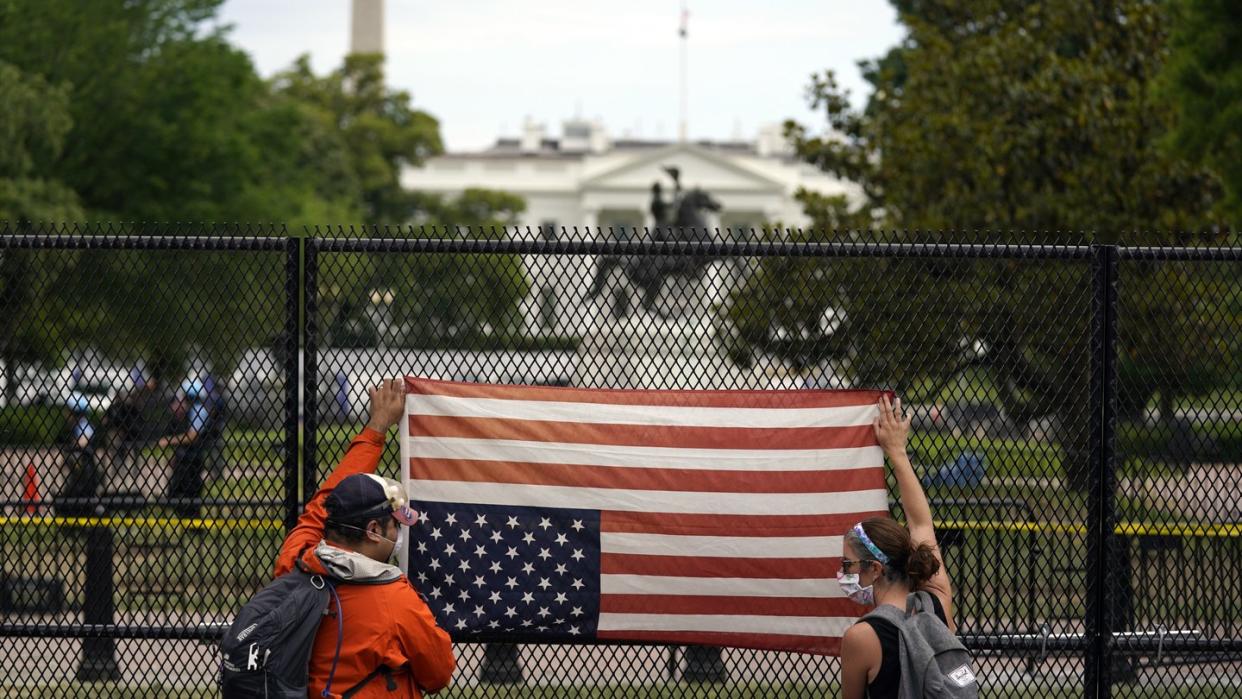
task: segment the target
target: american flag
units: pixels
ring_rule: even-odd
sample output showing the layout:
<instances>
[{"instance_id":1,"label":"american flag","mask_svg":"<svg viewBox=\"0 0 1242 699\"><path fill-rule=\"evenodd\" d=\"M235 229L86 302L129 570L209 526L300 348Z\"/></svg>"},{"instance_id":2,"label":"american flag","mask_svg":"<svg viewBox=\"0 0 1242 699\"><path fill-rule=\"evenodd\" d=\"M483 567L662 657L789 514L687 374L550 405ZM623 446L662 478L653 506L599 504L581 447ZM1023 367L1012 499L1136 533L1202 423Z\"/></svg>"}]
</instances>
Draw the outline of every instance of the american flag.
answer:
<instances>
[{"instance_id":1,"label":"american flag","mask_svg":"<svg viewBox=\"0 0 1242 699\"><path fill-rule=\"evenodd\" d=\"M863 610L843 597L836 582L842 534L858 520L887 511L882 454L872 433L879 391L630 391L471 384L407 378L406 420L402 424L402 463L406 464L412 505L421 515L411 532L407 571L441 623L458 640L501 634L519 640L605 639L715 645L836 654L843 632Z\"/></svg>"}]
</instances>

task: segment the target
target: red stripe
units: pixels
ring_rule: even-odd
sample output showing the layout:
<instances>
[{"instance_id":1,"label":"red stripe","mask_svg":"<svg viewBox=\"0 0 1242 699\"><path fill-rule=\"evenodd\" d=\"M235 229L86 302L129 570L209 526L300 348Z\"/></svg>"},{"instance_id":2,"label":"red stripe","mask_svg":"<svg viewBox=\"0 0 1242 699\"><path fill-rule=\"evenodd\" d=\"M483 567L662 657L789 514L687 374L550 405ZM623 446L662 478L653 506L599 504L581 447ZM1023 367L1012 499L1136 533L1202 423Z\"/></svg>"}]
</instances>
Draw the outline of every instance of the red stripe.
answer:
<instances>
[{"instance_id":1,"label":"red stripe","mask_svg":"<svg viewBox=\"0 0 1242 699\"><path fill-rule=\"evenodd\" d=\"M694 407L787 408L839 407L876 404L885 393L892 396L892 392L872 390L631 390L479 384L441 381L406 376L407 393L453 397L591 403L601 404Z\"/></svg>"},{"instance_id":2,"label":"red stripe","mask_svg":"<svg viewBox=\"0 0 1242 699\"><path fill-rule=\"evenodd\" d=\"M417 459L411 459L411 476L416 479L618 489L698 492L764 493L848 492L884 488L883 470L875 467L829 471L783 471L761 472L659 468L638 468L453 459Z\"/></svg>"},{"instance_id":3,"label":"red stripe","mask_svg":"<svg viewBox=\"0 0 1242 699\"><path fill-rule=\"evenodd\" d=\"M833 578L840 569L839 557L828 558L827 554L840 553L824 551L825 558L739 558L676 556L606 553L601 554L601 574L618 574L717 578L767 578L788 579ZM807 550L808 554L815 555L815 551Z\"/></svg>"},{"instance_id":4,"label":"red stripe","mask_svg":"<svg viewBox=\"0 0 1242 699\"><path fill-rule=\"evenodd\" d=\"M847 599L839 598L776 598L745 596L718 596L607 594L600 597L600 611L615 613L718 615L803 616L810 617L837 617L856 618L866 613L865 608Z\"/></svg>"},{"instance_id":5,"label":"red stripe","mask_svg":"<svg viewBox=\"0 0 1242 699\"><path fill-rule=\"evenodd\" d=\"M760 634L708 632L628 631L598 631L596 635L600 640L621 640L642 641L683 645L703 645L785 651L824 655L840 655L841 641L840 637L819 637L778 634Z\"/></svg>"},{"instance_id":6,"label":"red stripe","mask_svg":"<svg viewBox=\"0 0 1242 699\"><path fill-rule=\"evenodd\" d=\"M870 517L889 515L884 511L806 515L730 515L603 511L601 515L601 531L687 535L724 536L840 536L855 524Z\"/></svg>"},{"instance_id":7,"label":"red stripe","mask_svg":"<svg viewBox=\"0 0 1242 699\"><path fill-rule=\"evenodd\" d=\"M409 418L410 437L424 436L606 445L715 449L824 449L869 447L876 445L873 426L869 425L841 427L789 428L728 428L674 425L628 425L445 416L413 415Z\"/></svg>"}]
</instances>

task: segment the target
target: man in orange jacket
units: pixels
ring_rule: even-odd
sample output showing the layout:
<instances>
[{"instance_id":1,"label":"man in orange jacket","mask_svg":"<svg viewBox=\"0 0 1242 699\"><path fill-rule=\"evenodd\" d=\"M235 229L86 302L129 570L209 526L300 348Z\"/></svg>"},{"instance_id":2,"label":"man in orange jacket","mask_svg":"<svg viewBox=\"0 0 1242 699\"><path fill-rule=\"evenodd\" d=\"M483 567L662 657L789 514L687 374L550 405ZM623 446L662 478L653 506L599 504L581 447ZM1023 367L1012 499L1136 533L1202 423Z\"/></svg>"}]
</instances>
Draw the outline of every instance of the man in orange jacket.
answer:
<instances>
[{"instance_id":1,"label":"man in orange jacket","mask_svg":"<svg viewBox=\"0 0 1242 699\"><path fill-rule=\"evenodd\" d=\"M373 475L384 449L385 435L404 415L405 394L403 380L387 380L369 391L371 405L369 425L354 438L339 465L307 505L296 526L287 537L276 560L274 575L281 576L297 566L308 572L336 578L339 607L332 601L316 635L309 667L309 697L339 697L352 690L353 697L418 698L448 686L456 663L448 634L438 626L425 601L398 568L388 563L401 546L401 524L415 524L418 518L409 508L400 483ZM342 636L337 653L338 627ZM331 686L323 693L331 675Z\"/></svg>"}]
</instances>

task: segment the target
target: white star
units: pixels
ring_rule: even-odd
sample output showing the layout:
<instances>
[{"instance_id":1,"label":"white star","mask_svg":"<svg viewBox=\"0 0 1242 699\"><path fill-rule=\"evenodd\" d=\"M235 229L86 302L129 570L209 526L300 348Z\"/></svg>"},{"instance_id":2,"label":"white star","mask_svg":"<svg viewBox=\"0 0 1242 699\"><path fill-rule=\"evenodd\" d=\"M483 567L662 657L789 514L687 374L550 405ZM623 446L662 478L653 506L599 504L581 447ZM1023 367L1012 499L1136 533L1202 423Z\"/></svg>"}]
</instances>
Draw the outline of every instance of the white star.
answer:
<instances>
[{"instance_id":1,"label":"white star","mask_svg":"<svg viewBox=\"0 0 1242 699\"><path fill-rule=\"evenodd\" d=\"M466 622L464 618L460 618L455 624L455 628L463 631L466 627Z\"/></svg>"},{"instance_id":2,"label":"white star","mask_svg":"<svg viewBox=\"0 0 1242 699\"><path fill-rule=\"evenodd\" d=\"M559 545L563 545L568 542L566 535L563 533L558 533L555 539L555 543Z\"/></svg>"},{"instance_id":3,"label":"white star","mask_svg":"<svg viewBox=\"0 0 1242 699\"><path fill-rule=\"evenodd\" d=\"M476 557L482 558L486 555L486 551L484 545L480 545L476 547L475 553Z\"/></svg>"},{"instance_id":4,"label":"white star","mask_svg":"<svg viewBox=\"0 0 1242 699\"><path fill-rule=\"evenodd\" d=\"M421 553L425 553L428 551L428 547L424 541L419 541L417 545L417 551Z\"/></svg>"},{"instance_id":5,"label":"white star","mask_svg":"<svg viewBox=\"0 0 1242 699\"><path fill-rule=\"evenodd\" d=\"M584 527L582 520L573 520L573 524L570 526L576 531L581 531Z\"/></svg>"},{"instance_id":6,"label":"white star","mask_svg":"<svg viewBox=\"0 0 1242 699\"><path fill-rule=\"evenodd\" d=\"M570 612L572 616L581 616L585 613L581 607L574 607Z\"/></svg>"},{"instance_id":7,"label":"white star","mask_svg":"<svg viewBox=\"0 0 1242 699\"><path fill-rule=\"evenodd\" d=\"M559 625L563 624L565 620L561 618L558 618L552 621L554 625Z\"/></svg>"},{"instance_id":8,"label":"white star","mask_svg":"<svg viewBox=\"0 0 1242 699\"><path fill-rule=\"evenodd\" d=\"M493 542L498 543L502 540L502 536L499 530L495 530L491 533L490 537Z\"/></svg>"},{"instance_id":9,"label":"white star","mask_svg":"<svg viewBox=\"0 0 1242 699\"><path fill-rule=\"evenodd\" d=\"M505 586L510 588L511 590L517 586L518 584L515 577L509 577L506 581Z\"/></svg>"},{"instance_id":10,"label":"white star","mask_svg":"<svg viewBox=\"0 0 1242 699\"><path fill-rule=\"evenodd\" d=\"M434 528L430 534L432 538L437 540L443 536L441 533L439 528Z\"/></svg>"},{"instance_id":11,"label":"white star","mask_svg":"<svg viewBox=\"0 0 1242 699\"><path fill-rule=\"evenodd\" d=\"M460 529L460 538L464 541L469 540L471 536L470 532L466 529Z\"/></svg>"},{"instance_id":12,"label":"white star","mask_svg":"<svg viewBox=\"0 0 1242 699\"><path fill-rule=\"evenodd\" d=\"M548 587L552 586L548 578L545 577L540 579L540 581L537 586L546 591Z\"/></svg>"},{"instance_id":13,"label":"white star","mask_svg":"<svg viewBox=\"0 0 1242 699\"><path fill-rule=\"evenodd\" d=\"M497 591L493 591L489 598L490 602L495 603L499 602L501 599L501 594Z\"/></svg>"},{"instance_id":14,"label":"white star","mask_svg":"<svg viewBox=\"0 0 1242 699\"><path fill-rule=\"evenodd\" d=\"M450 557L456 554L455 546L452 544L447 544L445 550L445 554Z\"/></svg>"},{"instance_id":15,"label":"white star","mask_svg":"<svg viewBox=\"0 0 1242 699\"><path fill-rule=\"evenodd\" d=\"M420 571L417 575L418 580L422 583L427 583L428 577L425 572Z\"/></svg>"},{"instance_id":16,"label":"white star","mask_svg":"<svg viewBox=\"0 0 1242 699\"><path fill-rule=\"evenodd\" d=\"M570 556L575 560L580 560L586 556L582 553L582 549L574 549L574 553Z\"/></svg>"},{"instance_id":17,"label":"white star","mask_svg":"<svg viewBox=\"0 0 1242 699\"><path fill-rule=\"evenodd\" d=\"M571 586L578 590L585 586L581 579L575 578Z\"/></svg>"},{"instance_id":18,"label":"white star","mask_svg":"<svg viewBox=\"0 0 1242 699\"><path fill-rule=\"evenodd\" d=\"M537 613L540 618L550 616L550 610L546 607L540 607Z\"/></svg>"},{"instance_id":19,"label":"white star","mask_svg":"<svg viewBox=\"0 0 1242 699\"><path fill-rule=\"evenodd\" d=\"M481 604L475 607L474 612L476 618L483 616L485 613Z\"/></svg>"},{"instance_id":20,"label":"white star","mask_svg":"<svg viewBox=\"0 0 1242 699\"><path fill-rule=\"evenodd\" d=\"M473 584L477 587L481 588L485 586L486 584L484 576L476 576L475 580Z\"/></svg>"},{"instance_id":21,"label":"white star","mask_svg":"<svg viewBox=\"0 0 1242 699\"><path fill-rule=\"evenodd\" d=\"M462 589L459 594L459 600L465 601L469 599L470 594L467 589Z\"/></svg>"},{"instance_id":22,"label":"white star","mask_svg":"<svg viewBox=\"0 0 1242 699\"><path fill-rule=\"evenodd\" d=\"M433 587L429 595L433 598L438 599L442 594L439 587Z\"/></svg>"},{"instance_id":23,"label":"white star","mask_svg":"<svg viewBox=\"0 0 1242 699\"><path fill-rule=\"evenodd\" d=\"M546 631L548 627L543 625L541 625L537 627L538 632L539 631Z\"/></svg>"},{"instance_id":24,"label":"white star","mask_svg":"<svg viewBox=\"0 0 1242 699\"><path fill-rule=\"evenodd\" d=\"M528 604L533 603L533 595L528 591L523 594L521 601Z\"/></svg>"},{"instance_id":25,"label":"white star","mask_svg":"<svg viewBox=\"0 0 1242 699\"><path fill-rule=\"evenodd\" d=\"M549 528L553 526L550 521L550 518L541 518L540 524L538 526L545 530L545 531Z\"/></svg>"},{"instance_id":26,"label":"white star","mask_svg":"<svg viewBox=\"0 0 1242 699\"><path fill-rule=\"evenodd\" d=\"M558 592L554 600L557 603L562 604L567 602L567 595L562 592Z\"/></svg>"},{"instance_id":27,"label":"white star","mask_svg":"<svg viewBox=\"0 0 1242 699\"><path fill-rule=\"evenodd\" d=\"M455 607L453 603L449 603L444 606L443 610L445 614L455 614Z\"/></svg>"},{"instance_id":28,"label":"white star","mask_svg":"<svg viewBox=\"0 0 1242 699\"><path fill-rule=\"evenodd\" d=\"M455 513L449 513L446 517L446 523L452 525L456 525L456 517Z\"/></svg>"},{"instance_id":29,"label":"white star","mask_svg":"<svg viewBox=\"0 0 1242 699\"><path fill-rule=\"evenodd\" d=\"M490 567L490 572L497 573L501 571L501 564L497 561L493 561Z\"/></svg>"},{"instance_id":30,"label":"white star","mask_svg":"<svg viewBox=\"0 0 1242 699\"><path fill-rule=\"evenodd\" d=\"M493 619L494 620L489 621L488 626L491 629L495 629L499 628L500 624L497 620Z\"/></svg>"},{"instance_id":31,"label":"white star","mask_svg":"<svg viewBox=\"0 0 1242 699\"><path fill-rule=\"evenodd\" d=\"M476 518L475 522L476 526L482 527L487 525L487 519L483 514L479 514Z\"/></svg>"},{"instance_id":32,"label":"white star","mask_svg":"<svg viewBox=\"0 0 1242 699\"><path fill-rule=\"evenodd\" d=\"M428 563L429 567L433 570L437 570L442 566L437 559L433 559Z\"/></svg>"},{"instance_id":33,"label":"white star","mask_svg":"<svg viewBox=\"0 0 1242 699\"><path fill-rule=\"evenodd\" d=\"M548 548L541 548L540 552L538 555L539 558L546 560L551 557L550 552Z\"/></svg>"},{"instance_id":34,"label":"white star","mask_svg":"<svg viewBox=\"0 0 1242 699\"><path fill-rule=\"evenodd\" d=\"M507 552L504 555L510 558L511 560L519 555L515 547L509 547Z\"/></svg>"},{"instance_id":35,"label":"white star","mask_svg":"<svg viewBox=\"0 0 1242 699\"><path fill-rule=\"evenodd\" d=\"M517 614L515 607L509 606L504 613L505 616L511 618Z\"/></svg>"},{"instance_id":36,"label":"white star","mask_svg":"<svg viewBox=\"0 0 1242 699\"><path fill-rule=\"evenodd\" d=\"M417 519L420 523L426 523L430 521L430 514L426 511L418 512Z\"/></svg>"},{"instance_id":37,"label":"white star","mask_svg":"<svg viewBox=\"0 0 1242 699\"><path fill-rule=\"evenodd\" d=\"M523 627L529 627L533 625L533 621L532 621L528 619L524 619L521 623L522 628Z\"/></svg>"},{"instance_id":38,"label":"white star","mask_svg":"<svg viewBox=\"0 0 1242 699\"><path fill-rule=\"evenodd\" d=\"M564 564L558 564L555 569L555 572L560 575L566 574L567 570L567 566Z\"/></svg>"},{"instance_id":39,"label":"white star","mask_svg":"<svg viewBox=\"0 0 1242 699\"><path fill-rule=\"evenodd\" d=\"M520 526L519 522L515 516L509 516L506 525L507 526L512 529Z\"/></svg>"},{"instance_id":40,"label":"white star","mask_svg":"<svg viewBox=\"0 0 1242 699\"><path fill-rule=\"evenodd\" d=\"M455 584L454 576L452 574L448 574L444 577L443 581L445 585L451 586Z\"/></svg>"},{"instance_id":41,"label":"white star","mask_svg":"<svg viewBox=\"0 0 1242 699\"><path fill-rule=\"evenodd\" d=\"M534 568L532 564L528 561L522 566L522 571L527 574L533 573Z\"/></svg>"},{"instance_id":42,"label":"white star","mask_svg":"<svg viewBox=\"0 0 1242 699\"><path fill-rule=\"evenodd\" d=\"M459 569L464 572L470 569L470 565L468 560L463 558L459 564Z\"/></svg>"},{"instance_id":43,"label":"white star","mask_svg":"<svg viewBox=\"0 0 1242 699\"><path fill-rule=\"evenodd\" d=\"M528 532L521 538L525 543L529 544L534 542L534 537L532 533Z\"/></svg>"},{"instance_id":44,"label":"white star","mask_svg":"<svg viewBox=\"0 0 1242 699\"><path fill-rule=\"evenodd\" d=\"M571 626L568 632L572 635L579 635L580 633L580 629L576 626Z\"/></svg>"}]
</instances>

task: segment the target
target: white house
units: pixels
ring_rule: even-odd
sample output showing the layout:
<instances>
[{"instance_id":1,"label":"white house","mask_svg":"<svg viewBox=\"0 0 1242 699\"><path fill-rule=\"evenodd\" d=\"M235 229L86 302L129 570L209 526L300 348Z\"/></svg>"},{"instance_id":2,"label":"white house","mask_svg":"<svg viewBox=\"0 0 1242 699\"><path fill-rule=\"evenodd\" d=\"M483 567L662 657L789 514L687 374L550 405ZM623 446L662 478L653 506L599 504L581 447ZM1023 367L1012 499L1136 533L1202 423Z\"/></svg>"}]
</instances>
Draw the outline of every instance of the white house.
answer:
<instances>
[{"instance_id":1,"label":"white house","mask_svg":"<svg viewBox=\"0 0 1242 699\"><path fill-rule=\"evenodd\" d=\"M522 196L528 205L519 226L532 229L530 235L555 236L563 227L569 235L582 238L589 228L624 239L655 224L649 212L652 183L660 181L668 199L673 184L662 168L672 165L680 170L683 189L699 187L711 193L724 207L709 219L712 225L744 230L778 222L789 228L808 223L794 195L801 187L828 195L860 196L857 186L834 178L794 158L778 127L768 127L754 141L682 142L625 139L611 140L597 122L566 120L560 138L549 137L542 126L527 121L520 138L501 138L492 147L479 152L446 154L403 172L402 183L407 189L452 195L471 187L501 190ZM583 297L590 284L594 262L583 258L528 257L525 263L533 291L524 311L530 332L556 334L580 332L583 312L592 312Z\"/></svg>"}]
</instances>

